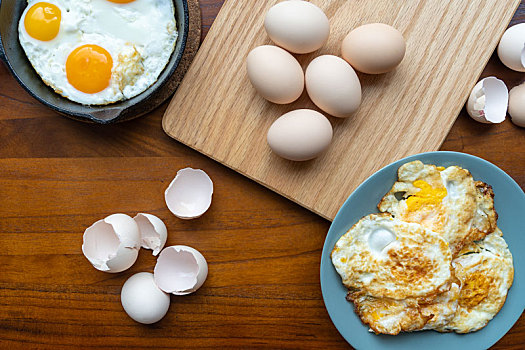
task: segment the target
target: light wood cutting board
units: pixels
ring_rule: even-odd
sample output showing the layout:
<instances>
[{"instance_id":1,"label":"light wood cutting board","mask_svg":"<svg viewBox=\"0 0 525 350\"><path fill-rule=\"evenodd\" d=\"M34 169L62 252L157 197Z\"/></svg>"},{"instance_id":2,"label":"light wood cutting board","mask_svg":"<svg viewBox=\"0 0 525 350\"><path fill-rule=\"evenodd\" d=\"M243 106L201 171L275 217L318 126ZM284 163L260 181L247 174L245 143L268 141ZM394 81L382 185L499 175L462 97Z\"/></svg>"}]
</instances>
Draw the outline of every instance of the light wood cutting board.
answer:
<instances>
[{"instance_id":1,"label":"light wood cutting board","mask_svg":"<svg viewBox=\"0 0 525 350\"><path fill-rule=\"evenodd\" d=\"M315 108L305 93L299 100L289 105L275 105L258 96L247 78L245 59L250 50L257 46L271 43L262 26L267 9L279 1L243 0L226 0L219 14L164 116L163 127L168 135L260 183L328 219L333 219L338 209L357 186L375 171L395 160L414 153L437 150L445 138L521 0L319 0L311 1L322 8L330 19L331 31L328 43L316 53L296 56L304 67L319 54L340 54L340 42L350 30L365 23L380 22L392 25L402 32L407 42L406 57L395 71L379 76L360 74L363 99L359 110L352 118L340 119L330 117L334 130L333 142L328 151L316 159L308 162L290 162L272 154L266 142L266 133L273 121L286 112L299 108Z\"/></svg>"}]
</instances>

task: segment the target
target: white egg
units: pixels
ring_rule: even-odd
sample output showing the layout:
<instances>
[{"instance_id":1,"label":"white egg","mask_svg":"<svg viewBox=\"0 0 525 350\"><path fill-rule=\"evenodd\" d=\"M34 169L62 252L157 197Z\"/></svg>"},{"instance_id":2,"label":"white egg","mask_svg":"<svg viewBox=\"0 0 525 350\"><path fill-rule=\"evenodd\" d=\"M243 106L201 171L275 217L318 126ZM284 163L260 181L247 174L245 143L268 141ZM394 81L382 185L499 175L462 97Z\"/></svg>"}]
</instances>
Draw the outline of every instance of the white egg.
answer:
<instances>
[{"instance_id":1,"label":"white egg","mask_svg":"<svg viewBox=\"0 0 525 350\"><path fill-rule=\"evenodd\" d=\"M143 248L153 250L153 255L156 256L161 251L165 244L167 239L167 229L165 225L161 219L151 214L139 213L133 218L137 224L139 228L141 239L141 244Z\"/></svg>"},{"instance_id":2,"label":"white egg","mask_svg":"<svg viewBox=\"0 0 525 350\"><path fill-rule=\"evenodd\" d=\"M153 274L146 272L141 272L130 277L124 284L121 291L121 302L124 309L131 318L137 322L145 324L151 324L160 321L168 311L170 303L170 296L164 292L156 285Z\"/></svg>"},{"instance_id":3,"label":"white egg","mask_svg":"<svg viewBox=\"0 0 525 350\"><path fill-rule=\"evenodd\" d=\"M497 52L500 59L504 65L513 70L520 72L525 72L525 23L520 23L507 29L503 35L498 46Z\"/></svg>"},{"instance_id":4,"label":"white egg","mask_svg":"<svg viewBox=\"0 0 525 350\"><path fill-rule=\"evenodd\" d=\"M196 291L202 286L206 279L208 274L208 266L206 260L202 254L192 247L181 245L166 247L160 254L154 269L154 277L157 284L164 292L171 293L175 295L184 295L192 293Z\"/></svg>"},{"instance_id":5,"label":"white egg","mask_svg":"<svg viewBox=\"0 0 525 350\"><path fill-rule=\"evenodd\" d=\"M67 1L57 0L49 1L60 9L59 32L53 39L46 41L34 39L48 28L42 24L33 25L33 30L27 31L26 16L31 7L40 4L40 0L32 0L24 11L19 23L19 40L29 60L44 82L64 97L80 103L90 105L106 104L133 97L144 91L155 82L169 60L177 37L174 14L173 2L168 0L136 0L129 3L121 4L105 0L94 0L90 1L76 0ZM84 48L83 55L77 55L76 64L73 54L86 45L96 45L96 50L91 46ZM38 22L29 17L28 23ZM103 71L103 74L94 74L95 71ZM92 62L104 62L95 66ZM86 67L85 62L91 62ZM102 60L96 59L105 56Z\"/></svg>"},{"instance_id":6,"label":"white egg","mask_svg":"<svg viewBox=\"0 0 525 350\"><path fill-rule=\"evenodd\" d=\"M176 217L183 219L192 219L200 217L207 211L211 204L213 192L213 183L210 178L203 170L189 168L185 168L178 171L177 174L168 187L165 192L165 201L168 208Z\"/></svg>"},{"instance_id":7,"label":"white egg","mask_svg":"<svg viewBox=\"0 0 525 350\"><path fill-rule=\"evenodd\" d=\"M85 230L83 237L82 252L95 268L101 271L113 273L124 271L134 264L138 256L138 252L140 248L140 237L139 228L134 220L130 216L123 214L114 214L96 222Z\"/></svg>"},{"instance_id":8,"label":"white egg","mask_svg":"<svg viewBox=\"0 0 525 350\"><path fill-rule=\"evenodd\" d=\"M476 84L471 93L467 102L466 109L469 115L475 120L482 123L500 123L504 121L506 117L508 102L508 90L504 82L494 77L488 77L481 80Z\"/></svg>"},{"instance_id":9,"label":"white egg","mask_svg":"<svg viewBox=\"0 0 525 350\"><path fill-rule=\"evenodd\" d=\"M331 143L333 132L332 127L327 118L317 111L306 109L299 109L287 113L278 118L271 126L267 134L267 141L272 151L283 158L295 161L306 161L314 158L324 151Z\"/></svg>"},{"instance_id":10,"label":"white egg","mask_svg":"<svg viewBox=\"0 0 525 350\"><path fill-rule=\"evenodd\" d=\"M509 105L508 112L511 117L511 121L516 125L521 127L525 127L525 83L511 89L509 96Z\"/></svg>"},{"instance_id":11,"label":"white egg","mask_svg":"<svg viewBox=\"0 0 525 350\"><path fill-rule=\"evenodd\" d=\"M308 53L317 50L323 46L327 40L330 32L329 21L324 12L318 7L312 3L305 1L283 1L271 7L266 14L264 24L267 34L274 43L289 51L300 54Z\"/></svg>"},{"instance_id":12,"label":"white egg","mask_svg":"<svg viewBox=\"0 0 525 350\"><path fill-rule=\"evenodd\" d=\"M312 101L322 110L336 117L342 118L346 118L353 114L358 109L361 102L361 85L359 79L354 70L346 61L339 57L331 55L322 55L312 60L306 70L305 79L307 92Z\"/></svg>"}]
</instances>

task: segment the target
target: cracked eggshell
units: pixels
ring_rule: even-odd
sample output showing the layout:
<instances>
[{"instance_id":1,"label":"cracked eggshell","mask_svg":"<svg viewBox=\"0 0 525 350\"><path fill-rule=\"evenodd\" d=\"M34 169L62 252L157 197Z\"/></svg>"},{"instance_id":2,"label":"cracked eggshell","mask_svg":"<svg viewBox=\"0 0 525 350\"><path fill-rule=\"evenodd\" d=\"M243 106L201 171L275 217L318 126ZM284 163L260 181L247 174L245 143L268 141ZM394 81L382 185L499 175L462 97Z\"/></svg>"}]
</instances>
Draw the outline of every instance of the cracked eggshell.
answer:
<instances>
[{"instance_id":1,"label":"cracked eggshell","mask_svg":"<svg viewBox=\"0 0 525 350\"><path fill-rule=\"evenodd\" d=\"M137 258L140 247L140 236L139 229L135 221L130 216L123 214L114 214L96 222L85 230L83 238L82 252L95 268L101 271L113 273L124 271L133 265Z\"/></svg>"},{"instance_id":2,"label":"cracked eggshell","mask_svg":"<svg viewBox=\"0 0 525 350\"><path fill-rule=\"evenodd\" d=\"M213 184L210 178L204 171L199 169L186 168L178 171L176 176L165 191L165 199L168 209L176 216L182 219L191 219L198 218L206 212L211 205L213 190Z\"/></svg>"},{"instance_id":3,"label":"cracked eggshell","mask_svg":"<svg viewBox=\"0 0 525 350\"><path fill-rule=\"evenodd\" d=\"M124 284L121 291L121 303L125 311L131 318L137 322L145 324L151 324L160 321L166 314L170 305L170 296L161 290L156 284L152 273L144 272L133 274Z\"/></svg>"},{"instance_id":4,"label":"cracked eggshell","mask_svg":"<svg viewBox=\"0 0 525 350\"><path fill-rule=\"evenodd\" d=\"M141 246L146 249L150 249L153 250L153 255L157 256L164 246L166 242L167 238L167 229L165 225L162 220L155 216L151 214L139 213L133 218L137 224L139 228L141 239Z\"/></svg>"},{"instance_id":5,"label":"cracked eggshell","mask_svg":"<svg viewBox=\"0 0 525 350\"><path fill-rule=\"evenodd\" d=\"M504 65L513 70L520 72L525 72L525 23L520 23L507 29L503 35L498 46L497 52L500 59Z\"/></svg>"},{"instance_id":6,"label":"cracked eggshell","mask_svg":"<svg viewBox=\"0 0 525 350\"><path fill-rule=\"evenodd\" d=\"M525 83L522 84L511 89L509 96L509 105L508 112L511 117L511 121L516 125L521 127L525 127Z\"/></svg>"},{"instance_id":7,"label":"cracked eggshell","mask_svg":"<svg viewBox=\"0 0 525 350\"><path fill-rule=\"evenodd\" d=\"M467 102L466 108L469 115L475 120L482 123L500 123L505 120L508 103L508 90L504 82L494 77L488 77L478 82L473 89Z\"/></svg>"},{"instance_id":8,"label":"cracked eggshell","mask_svg":"<svg viewBox=\"0 0 525 350\"><path fill-rule=\"evenodd\" d=\"M166 247L160 254L158 258L157 263L154 269L154 277L157 284L164 292L171 293L175 295L185 295L196 291L202 286L207 277L208 271L208 266L206 260L202 254L192 247L181 245Z\"/></svg>"}]
</instances>

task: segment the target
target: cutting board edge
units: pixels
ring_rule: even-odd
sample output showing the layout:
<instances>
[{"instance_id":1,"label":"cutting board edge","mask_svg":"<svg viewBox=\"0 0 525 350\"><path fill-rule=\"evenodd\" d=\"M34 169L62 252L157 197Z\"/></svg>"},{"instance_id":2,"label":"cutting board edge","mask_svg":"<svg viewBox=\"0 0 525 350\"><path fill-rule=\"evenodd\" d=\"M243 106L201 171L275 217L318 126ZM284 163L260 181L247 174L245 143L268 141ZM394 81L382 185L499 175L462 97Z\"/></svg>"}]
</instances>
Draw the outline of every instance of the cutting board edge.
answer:
<instances>
[{"instance_id":1,"label":"cutting board edge","mask_svg":"<svg viewBox=\"0 0 525 350\"><path fill-rule=\"evenodd\" d=\"M180 143L200 153L226 167L232 170L274 192L281 196L314 213L331 222L332 222L334 218L330 218L329 216L318 211L313 208L310 208L291 197L281 192L277 189L271 186L260 181L246 173L230 165L225 162L218 159L210 154L191 145L178 138L170 133L164 129L165 133L171 138ZM164 125L164 119L162 124Z\"/></svg>"}]
</instances>

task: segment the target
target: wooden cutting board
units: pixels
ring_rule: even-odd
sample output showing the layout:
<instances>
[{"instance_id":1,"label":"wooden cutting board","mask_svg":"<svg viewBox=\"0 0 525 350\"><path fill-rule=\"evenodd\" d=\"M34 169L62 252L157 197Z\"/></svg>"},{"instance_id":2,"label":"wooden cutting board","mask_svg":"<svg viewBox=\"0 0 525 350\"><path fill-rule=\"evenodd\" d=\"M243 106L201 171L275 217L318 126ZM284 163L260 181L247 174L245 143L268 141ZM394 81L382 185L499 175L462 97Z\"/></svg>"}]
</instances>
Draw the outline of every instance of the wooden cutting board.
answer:
<instances>
[{"instance_id":1,"label":"wooden cutting board","mask_svg":"<svg viewBox=\"0 0 525 350\"><path fill-rule=\"evenodd\" d=\"M354 116L345 120L330 117L334 130L333 142L327 152L316 159L305 162L290 162L272 154L266 142L266 133L273 121L286 112L300 108L315 108L305 92L299 100L289 105L275 105L258 96L247 78L245 59L250 50L257 46L271 43L263 28L266 10L279 1L242 0L227 0L221 10L164 116L163 127L168 135L258 182L328 219L333 219L338 209L357 186L375 171L395 160L414 153L438 150L507 26L521 0L398 0L317 0L311 1L322 8L330 19L331 31L328 43L316 53L296 56L304 67L319 54L340 54L340 42L350 30L365 23L380 22L392 25L402 32L407 42L406 57L394 72L376 76L359 74L362 86L363 104Z\"/></svg>"}]
</instances>

